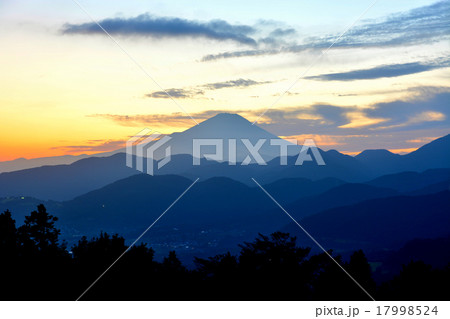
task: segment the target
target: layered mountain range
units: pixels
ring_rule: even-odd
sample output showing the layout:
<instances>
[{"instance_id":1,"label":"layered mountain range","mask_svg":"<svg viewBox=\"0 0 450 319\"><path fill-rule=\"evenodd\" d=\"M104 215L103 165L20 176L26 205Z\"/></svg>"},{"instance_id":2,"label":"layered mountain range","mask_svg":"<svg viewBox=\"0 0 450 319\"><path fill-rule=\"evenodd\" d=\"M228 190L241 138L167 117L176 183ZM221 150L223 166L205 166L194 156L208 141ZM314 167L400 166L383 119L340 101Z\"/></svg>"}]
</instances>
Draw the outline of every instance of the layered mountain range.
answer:
<instances>
[{"instance_id":1,"label":"layered mountain range","mask_svg":"<svg viewBox=\"0 0 450 319\"><path fill-rule=\"evenodd\" d=\"M266 233L281 230L295 234L303 246L313 245L292 220L254 183L255 179L301 224L326 247L342 252L363 248L369 252L386 251L398 249L415 238L436 238L450 236L450 135L439 138L409 154L397 155L385 150L367 150L354 157L342 154L334 150L326 151L318 150L326 165L320 165L314 160L295 165L301 146L290 144L286 165L281 165L280 146L270 144L270 140L284 141L235 114L220 114L183 132L170 135L170 139L165 146L170 146L172 152L171 161L151 176L126 166L126 155L123 150L88 157L69 163L53 158L47 165L0 173L0 210L10 209L18 223L40 203L44 203L49 211L58 217L63 238L71 245L83 235L96 236L101 231L120 234L130 241L136 239L195 179L200 179L143 238L160 256L175 249L182 259L189 261L195 256L207 256L237 249L237 243L254 238L257 233ZM199 165L193 165L192 143L194 139L222 139L224 148L223 162L204 155L214 153L214 149L203 149ZM267 165L259 165L243 142L244 138L254 146L261 140L266 141L258 150ZM236 164L231 166L229 162L229 140L236 140ZM246 165L241 164L248 156L252 160ZM155 164L161 159L155 156Z\"/></svg>"}]
</instances>

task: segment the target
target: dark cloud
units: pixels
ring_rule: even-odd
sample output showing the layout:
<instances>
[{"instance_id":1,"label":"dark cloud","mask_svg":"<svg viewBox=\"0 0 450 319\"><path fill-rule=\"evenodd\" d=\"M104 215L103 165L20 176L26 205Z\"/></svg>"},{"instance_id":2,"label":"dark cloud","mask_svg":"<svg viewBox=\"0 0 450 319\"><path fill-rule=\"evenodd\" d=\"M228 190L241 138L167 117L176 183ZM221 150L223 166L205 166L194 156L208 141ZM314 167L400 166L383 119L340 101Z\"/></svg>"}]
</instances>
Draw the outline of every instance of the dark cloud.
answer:
<instances>
[{"instance_id":1,"label":"dark cloud","mask_svg":"<svg viewBox=\"0 0 450 319\"><path fill-rule=\"evenodd\" d=\"M276 28L276 29L272 31L269 35L271 37L282 37L295 35L297 32L296 30L292 28L284 29L280 28Z\"/></svg>"},{"instance_id":2,"label":"dark cloud","mask_svg":"<svg viewBox=\"0 0 450 319\"><path fill-rule=\"evenodd\" d=\"M157 91L147 94L145 94L145 97L152 98L178 98L176 99L192 98L204 94L204 92L200 90L196 90L180 89L173 88L165 91Z\"/></svg>"},{"instance_id":3,"label":"dark cloud","mask_svg":"<svg viewBox=\"0 0 450 319\"><path fill-rule=\"evenodd\" d=\"M287 44L285 38L295 36L297 32L295 29L276 21L260 21L253 26L245 25L231 24L223 20L213 20L204 22L171 17L156 17L147 13L131 18L107 18L98 22L108 33L115 35L128 36L136 36L158 38L174 38L189 37L196 38L201 37L221 41L230 40L255 47L276 47ZM105 31L93 22L78 24L65 24L62 29L62 34L101 34Z\"/></svg>"},{"instance_id":4,"label":"dark cloud","mask_svg":"<svg viewBox=\"0 0 450 319\"><path fill-rule=\"evenodd\" d=\"M279 49L257 49L255 50L247 50L237 51L225 52L217 54L211 54L203 56L201 60L203 62L214 61L214 60L231 58L246 57L256 56L269 55L277 54L283 52L283 50Z\"/></svg>"},{"instance_id":5,"label":"dark cloud","mask_svg":"<svg viewBox=\"0 0 450 319\"><path fill-rule=\"evenodd\" d=\"M238 88L247 87L264 84L273 83L270 81L260 82L249 79L245 79L239 78L241 79L227 81L223 82L209 83L203 86L209 89L214 90L225 88L236 87Z\"/></svg>"},{"instance_id":6,"label":"dark cloud","mask_svg":"<svg viewBox=\"0 0 450 319\"><path fill-rule=\"evenodd\" d=\"M145 95L145 97L152 98L177 98L181 99L188 98L194 98L205 94L204 90L216 90L226 88L243 88L258 85L274 83L270 81L265 81L261 82L249 79L244 79L240 78L240 79L221 82L208 83L203 85L200 85L194 88L172 88L165 91L156 91Z\"/></svg>"},{"instance_id":7,"label":"dark cloud","mask_svg":"<svg viewBox=\"0 0 450 319\"><path fill-rule=\"evenodd\" d=\"M356 107L353 106L345 107L323 104L317 104L309 107L290 107L282 109L272 109L266 112L263 118L259 121L258 126L268 130L273 133L279 135L286 136L304 134L335 134L339 131L338 127L347 124L348 120L344 114L355 111ZM254 112L257 117L259 115L258 112Z\"/></svg>"},{"instance_id":8,"label":"dark cloud","mask_svg":"<svg viewBox=\"0 0 450 319\"><path fill-rule=\"evenodd\" d=\"M419 73L436 69L450 66L450 62L448 60L442 63L433 62L427 63L416 62L400 64L384 65L368 69L355 70L353 71L339 73L323 74L316 76L305 77L307 79L329 81L346 81L361 80L396 77L406 75Z\"/></svg>"},{"instance_id":9,"label":"dark cloud","mask_svg":"<svg viewBox=\"0 0 450 319\"><path fill-rule=\"evenodd\" d=\"M286 37L290 37L295 36L297 33L296 29L290 28L285 29L281 28L277 28L272 31L271 31L267 37L260 38L258 41L259 44L263 44L269 47L273 47L273 48L288 44L288 43L285 39Z\"/></svg>"},{"instance_id":10,"label":"dark cloud","mask_svg":"<svg viewBox=\"0 0 450 319\"><path fill-rule=\"evenodd\" d=\"M429 5L413 9L407 12L392 15L380 22L376 21L367 23L359 27L353 28L349 32L340 43L341 46L350 45L358 45L358 43L367 43L364 45L385 46L392 46L410 44L428 43L443 36L448 36L450 33L450 1L442 1Z\"/></svg>"},{"instance_id":11,"label":"dark cloud","mask_svg":"<svg viewBox=\"0 0 450 319\"><path fill-rule=\"evenodd\" d=\"M223 20L213 20L206 22L167 17L155 17L149 14L143 14L136 17L126 19L124 18L107 18L98 22L105 30L114 35L133 36L141 36L157 38L178 37L200 37L222 41L229 40L249 45L256 45L256 41L249 36L256 31L253 27L246 25L233 25ZM65 34L92 34L103 33L103 30L94 22L79 24L65 24L62 31Z\"/></svg>"},{"instance_id":12,"label":"dark cloud","mask_svg":"<svg viewBox=\"0 0 450 319\"><path fill-rule=\"evenodd\" d=\"M443 1L427 6L425 6L401 13L392 15L381 21L367 21L363 24L352 28L338 41L334 45L334 47L349 48L384 47L392 47L404 45L413 45L425 43L430 43L443 40L449 37L450 33L450 1ZM251 50L243 50L226 52L203 56L202 61L210 61L220 59L252 56L271 55L281 53L296 53L314 49L324 49L329 47L335 40L338 36L338 33L323 37L312 37L305 39L302 44L293 43L285 45L277 50L270 48L258 48Z\"/></svg>"},{"instance_id":13,"label":"dark cloud","mask_svg":"<svg viewBox=\"0 0 450 319\"><path fill-rule=\"evenodd\" d=\"M450 94L449 89L445 92L433 94L434 89L431 88L431 91L422 93L418 98L412 101L396 101L377 104L374 108L366 110L366 114L371 117L382 117L389 118L389 121L382 123L374 129L394 131L416 129L424 129L433 127L450 128L450 110L448 106L448 101L450 101Z\"/></svg>"},{"instance_id":14,"label":"dark cloud","mask_svg":"<svg viewBox=\"0 0 450 319\"><path fill-rule=\"evenodd\" d=\"M258 125L275 134L285 136L303 134L373 134L425 129L450 129L450 110L447 105L450 100L450 88L432 88L421 88L415 92L410 91L414 99L407 101L400 100L372 105L368 108L360 108L356 106L340 106L321 104L313 105L309 107L293 107L268 111ZM383 119L383 121L358 127L342 127L352 122L348 115L355 113L367 119Z\"/></svg>"}]
</instances>

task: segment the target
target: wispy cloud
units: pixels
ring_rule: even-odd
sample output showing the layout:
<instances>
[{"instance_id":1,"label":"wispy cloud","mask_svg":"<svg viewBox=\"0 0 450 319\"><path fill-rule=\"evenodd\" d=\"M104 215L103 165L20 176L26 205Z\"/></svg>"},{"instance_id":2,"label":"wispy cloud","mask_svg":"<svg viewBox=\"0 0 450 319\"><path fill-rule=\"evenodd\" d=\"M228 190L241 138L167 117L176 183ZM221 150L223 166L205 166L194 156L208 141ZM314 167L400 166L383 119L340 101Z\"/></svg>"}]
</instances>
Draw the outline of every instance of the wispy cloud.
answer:
<instances>
[{"instance_id":1,"label":"wispy cloud","mask_svg":"<svg viewBox=\"0 0 450 319\"><path fill-rule=\"evenodd\" d=\"M316 134L361 134L361 132L392 132L427 129L445 129L450 127L450 110L447 105L450 98L450 88L423 88L418 92L411 92L408 100L399 100L369 105L364 108L357 106L341 106L325 104L319 104L307 106L282 108L270 110L258 121L258 125L276 134L283 135Z\"/></svg>"},{"instance_id":2,"label":"wispy cloud","mask_svg":"<svg viewBox=\"0 0 450 319\"><path fill-rule=\"evenodd\" d=\"M192 119L184 113L176 112L177 113L165 114L144 114L130 115L108 114L96 114L88 115L88 117L100 118L110 120L121 126L134 127L148 126L155 127L163 127L169 125L172 127L188 127L192 126ZM197 120L205 120L217 114L227 112L226 110L209 110L190 114ZM233 112L239 112L238 110Z\"/></svg>"},{"instance_id":3,"label":"wispy cloud","mask_svg":"<svg viewBox=\"0 0 450 319\"><path fill-rule=\"evenodd\" d=\"M448 107L448 102L450 99L450 93L447 87L447 92L438 93L431 95L432 93L424 91L422 96L418 96L415 100L405 101L396 101L376 104L373 108L367 110L366 114L371 117L378 118L389 118L389 120L378 126L370 128L374 130L393 131L400 130L421 129L433 127L440 127L442 128L450 126L450 110ZM431 88L429 91L434 92Z\"/></svg>"},{"instance_id":4,"label":"wispy cloud","mask_svg":"<svg viewBox=\"0 0 450 319\"><path fill-rule=\"evenodd\" d=\"M269 35L269 36L274 37L282 37L295 35L297 32L295 29L291 28L284 29L280 28L276 28L276 29L272 31Z\"/></svg>"},{"instance_id":5,"label":"wispy cloud","mask_svg":"<svg viewBox=\"0 0 450 319\"><path fill-rule=\"evenodd\" d=\"M227 81L223 82L218 82L205 84L204 87L209 88L207 89L215 90L225 88L232 88L230 87L238 88L242 88L247 87L264 84L273 83L272 81L262 81L262 82L249 79L245 79L239 78L241 79Z\"/></svg>"},{"instance_id":6,"label":"wispy cloud","mask_svg":"<svg viewBox=\"0 0 450 319\"><path fill-rule=\"evenodd\" d=\"M450 110L447 105L450 98L450 92L448 88L445 93L442 88L435 89L429 88L413 99L407 101L401 100L374 104L364 108L356 106L342 106L326 104L318 104L307 106L296 106L270 110L257 122L259 126L277 135L288 136L309 134L330 135L361 135L371 131L374 135L412 130L433 129L444 130L450 128ZM121 126L136 127L148 126L165 128L170 127L188 128L192 126L191 118L182 113L174 113L170 114L144 114L132 115L110 114L95 114L87 116L109 120ZM199 112L191 114L198 121L205 120L219 113L230 112L237 113L250 120L254 119L261 114L262 109L244 109L226 110L222 109Z\"/></svg>"},{"instance_id":7,"label":"wispy cloud","mask_svg":"<svg viewBox=\"0 0 450 319\"><path fill-rule=\"evenodd\" d=\"M440 112L430 111L426 111L411 115L407 120L401 123L392 125L379 127L375 128L375 129L379 130L383 130L403 127L430 122L439 122L444 121L448 118L447 117L446 115Z\"/></svg>"},{"instance_id":8,"label":"wispy cloud","mask_svg":"<svg viewBox=\"0 0 450 319\"><path fill-rule=\"evenodd\" d=\"M198 90L181 89L171 88L173 89L168 89L165 91L155 91L151 93L147 94L145 94L145 97L152 98L171 98L169 97L181 99L189 98L193 98L197 96L205 94L204 93L204 91Z\"/></svg>"},{"instance_id":9,"label":"wispy cloud","mask_svg":"<svg viewBox=\"0 0 450 319\"><path fill-rule=\"evenodd\" d=\"M448 39L450 34L450 1L442 1L430 5L421 7L405 12L394 14L384 19L375 21L366 21L363 25L356 26L348 31L344 37L334 44L334 48L394 47L404 45L413 45L425 43L431 43ZM292 42L277 49L271 48L263 48L259 47L254 49L223 52L216 54L205 55L201 60L205 62L220 59L277 54L282 53L296 53L314 49L323 49L328 47L337 38L338 34L332 34L321 37L312 37L303 39L302 43L298 43Z\"/></svg>"},{"instance_id":10,"label":"wispy cloud","mask_svg":"<svg viewBox=\"0 0 450 319\"><path fill-rule=\"evenodd\" d=\"M416 138L409 140L406 141L407 143L422 144L428 143L438 138L440 136L434 136L432 137L428 137Z\"/></svg>"},{"instance_id":11,"label":"wispy cloud","mask_svg":"<svg viewBox=\"0 0 450 319\"><path fill-rule=\"evenodd\" d=\"M419 73L441 68L450 67L450 62L448 59L443 60L439 60L428 62L416 62L400 64L383 65L372 68L356 70L347 72L324 74L306 77L308 79L326 81L342 81L365 80L395 77Z\"/></svg>"},{"instance_id":12,"label":"wispy cloud","mask_svg":"<svg viewBox=\"0 0 450 319\"><path fill-rule=\"evenodd\" d=\"M252 26L244 25L234 25L222 20L213 20L204 22L173 17L157 17L147 13L131 18L109 18L98 21L110 34L125 36L138 36L158 38L180 38L184 37L199 38L204 38L222 41L231 40L242 44L251 45L256 45L256 40L249 36L256 31ZM98 34L103 32L96 23L92 22L78 24L65 24L62 31L65 34Z\"/></svg>"},{"instance_id":13,"label":"wispy cloud","mask_svg":"<svg viewBox=\"0 0 450 319\"><path fill-rule=\"evenodd\" d=\"M350 122L344 125L337 126L339 127L337 128L363 128L377 124L383 122L387 121L390 119L382 118L377 118L369 117L363 112L349 112L345 114L348 119Z\"/></svg>"},{"instance_id":14,"label":"wispy cloud","mask_svg":"<svg viewBox=\"0 0 450 319\"><path fill-rule=\"evenodd\" d=\"M416 8L406 12L391 15L382 21L375 21L367 23L350 30L349 34L341 43L342 46L349 45L354 46L360 43L364 46L393 46L409 44L426 43L432 42L438 38L449 35L450 29L450 1L441 1L430 5Z\"/></svg>"},{"instance_id":15,"label":"wispy cloud","mask_svg":"<svg viewBox=\"0 0 450 319\"><path fill-rule=\"evenodd\" d=\"M259 85L273 83L273 81L257 81L249 79L244 79L240 78L240 79L218 82L208 83L191 88L172 88L165 91L156 91L145 95L145 97L152 98L169 98L169 97L182 99L189 98L193 98L204 95L206 90L217 90L227 88L244 88Z\"/></svg>"},{"instance_id":16,"label":"wispy cloud","mask_svg":"<svg viewBox=\"0 0 450 319\"><path fill-rule=\"evenodd\" d=\"M357 138L361 139L362 138L367 138L369 135L333 135L311 134L300 134L302 135L283 136L279 136L282 138L289 139L293 139L297 140L299 144L303 144L306 139L313 139L317 145L320 145L320 147L328 146L333 146L346 145L349 140Z\"/></svg>"},{"instance_id":17,"label":"wispy cloud","mask_svg":"<svg viewBox=\"0 0 450 319\"><path fill-rule=\"evenodd\" d=\"M125 146L125 140L89 140L83 145L66 145L54 147L50 149L57 149L66 151L68 154L84 152L100 152L104 151L104 152L117 150L119 148Z\"/></svg>"},{"instance_id":18,"label":"wispy cloud","mask_svg":"<svg viewBox=\"0 0 450 319\"><path fill-rule=\"evenodd\" d=\"M201 61L204 62L212 61L222 59L232 58L247 57L267 55L271 55L275 54L288 52L288 48L283 48L279 49L263 49L247 50L231 51L215 54L209 54L202 57Z\"/></svg>"}]
</instances>

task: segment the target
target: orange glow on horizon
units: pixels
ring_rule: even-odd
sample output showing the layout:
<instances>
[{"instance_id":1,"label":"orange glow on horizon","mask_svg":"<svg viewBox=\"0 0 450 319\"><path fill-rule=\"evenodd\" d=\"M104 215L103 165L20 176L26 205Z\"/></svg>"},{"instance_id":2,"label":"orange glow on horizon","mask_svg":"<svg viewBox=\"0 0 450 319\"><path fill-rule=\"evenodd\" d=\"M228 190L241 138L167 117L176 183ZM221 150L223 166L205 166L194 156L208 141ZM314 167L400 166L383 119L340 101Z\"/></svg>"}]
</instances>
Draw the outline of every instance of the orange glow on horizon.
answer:
<instances>
[{"instance_id":1,"label":"orange glow on horizon","mask_svg":"<svg viewBox=\"0 0 450 319\"><path fill-rule=\"evenodd\" d=\"M417 148L411 148L395 149L387 149L391 152L397 154L405 154L410 153L417 150L419 148L415 147Z\"/></svg>"}]
</instances>

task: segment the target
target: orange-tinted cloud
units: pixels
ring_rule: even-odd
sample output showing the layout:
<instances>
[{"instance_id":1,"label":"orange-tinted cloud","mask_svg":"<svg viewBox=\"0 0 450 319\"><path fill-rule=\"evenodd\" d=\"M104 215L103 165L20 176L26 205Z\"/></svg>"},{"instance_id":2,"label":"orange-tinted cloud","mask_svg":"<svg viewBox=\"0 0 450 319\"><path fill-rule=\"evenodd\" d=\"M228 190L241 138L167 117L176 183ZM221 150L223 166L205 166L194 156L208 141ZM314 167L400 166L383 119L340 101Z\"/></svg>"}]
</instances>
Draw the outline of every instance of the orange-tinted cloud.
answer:
<instances>
[{"instance_id":1,"label":"orange-tinted cloud","mask_svg":"<svg viewBox=\"0 0 450 319\"><path fill-rule=\"evenodd\" d=\"M405 141L408 143L414 143L423 144L428 143L438 138L439 137L421 137L423 138L418 138L412 139Z\"/></svg>"},{"instance_id":2,"label":"orange-tinted cloud","mask_svg":"<svg viewBox=\"0 0 450 319\"><path fill-rule=\"evenodd\" d=\"M313 139L316 145L320 147L321 146L334 146L347 144L340 141L339 137L335 136L328 135L306 134L302 134L300 135L284 136L280 136L281 138L288 139L294 139L298 141L298 144L304 144L302 143L307 139Z\"/></svg>"},{"instance_id":3,"label":"orange-tinted cloud","mask_svg":"<svg viewBox=\"0 0 450 319\"><path fill-rule=\"evenodd\" d=\"M65 153L70 154L89 153L87 154L98 152L104 152L113 151L123 147L125 147L125 140L89 140L86 144L82 145L66 145L54 147L50 149L59 150L63 150Z\"/></svg>"},{"instance_id":4,"label":"orange-tinted cloud","mask_svg":"<svg viewBox=\"0 0 450 319\"><path fill-rule=\"evenodd\" d=\"M156 127L167 126L181 128L187 128L191 127L195 124L191 118L187 114L179 112L168 114L145 114L129 115L107 114L96 114L88 115L88 117L105 118L103 119L111 120L118 124L123 126L136 127L147 126ZM198 121L205 120L219 113L228 112L223 110L212 110L208 111L191 113L191 116ZM238 110L233 112L239 112Z\"/></svg>"},{"instance_id":5,"label":"orange-tinted cloud","mask_svg":"<svg viewBox=\"0 0 450 319\"><path fill-rule=\"evenodd\" d=\"M369 117L365 114L361 112L350 112L346 114L346 116L350 121L349 123L344 125L338 126L340 128L360 128L377 124L388 120L389 119L381 118L371 118Z\"/></svg>"}]
</instances>

